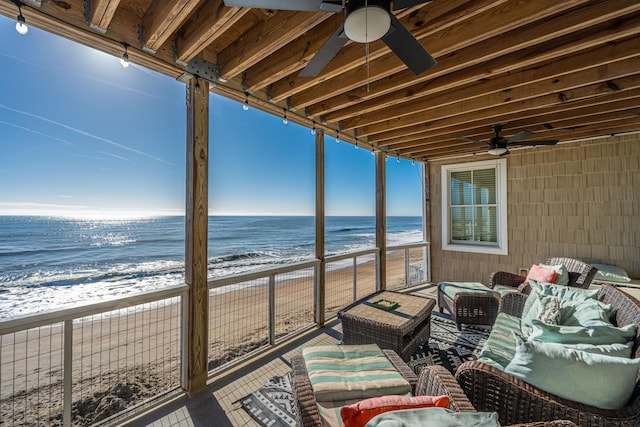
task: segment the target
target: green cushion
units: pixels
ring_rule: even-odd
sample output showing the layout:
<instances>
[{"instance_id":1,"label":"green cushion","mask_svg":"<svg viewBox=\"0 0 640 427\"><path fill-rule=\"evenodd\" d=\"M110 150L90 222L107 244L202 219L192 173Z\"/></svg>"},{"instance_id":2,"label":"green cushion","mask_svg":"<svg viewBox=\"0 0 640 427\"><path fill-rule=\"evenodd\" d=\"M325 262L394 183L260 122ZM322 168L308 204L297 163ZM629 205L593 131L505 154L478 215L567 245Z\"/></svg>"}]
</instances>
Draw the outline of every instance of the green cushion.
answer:
<instances>
[{"instance_id":1,"label":"green cushion","mask_svg":"<svg viewBox=\"0 0 640 427\"><path fill-rule=\"evenodd\" d=\"M619 409L625 406L633 392L640 363L640 359L633 359L600 355L565 347L561 345L531 341L527 342L516 336L516 354L513 360L506 366L505 371L547 392L569 400L604 409Z\"/></svg>"},{"instance_id":2,"label":"green cushion","mask_svg":"<svg viewBox=\"0 0 640 427\"><path fill-rule=\"evenodd\" d=\"M531 291L526 301L522 311L521 332L525 337L528 336L528 332L532 326L531 320L538 319L543 308L544 304L539 300L541 296L552 296L561 300L582 301L590 299L595 300L599 291L597 290L587 290L560 285L540 282L530 279L529 283L531 287ZM568 303L564 304L566 311L570 304ZM561 304L561 317L562 315L562 302Z\"/></svg>"},{"instance_id":3,"label":"green cushion","mask_svg":"<svg viewBox=\"0 0 640 427\"><path fill-rule=\"evenodd\" d=\"M399 373L377 345L373 344L366 345L329 345L304 348L302 353L315 397L317 401L335 401L366 398L394 394L406 394L411 392L411 387L407 380Z\"/></svg>"},{"instance_id":4,"label":"green cushion","mask_svg":"<svg viewBox=\"0 0 640 427\"><path fill-rule=\"evenodd\" d=\"M430 408L411 409L392 411L383 413L371 419L365 426L370 427L458 427L462 426L469 427L500 427L497 413L481 412L457 412L443 408L434 407Z\"/></svg>"},{"instance_id":5,"label":"green cushion","mask_svg":"<svg viewBox=\"0 0 640 427\"><path fill-rule=\"evenodd\" d=\"M512 332L520 329L520 318L515 316L504 313L499 313L493 326L489 337L485 343L477 360L502 370L506 367L515 354L515 344L513 339Z\"/></svg>"},{"instance_id":6,"label":"green cushion","mask_svg":"<svg viewBox=\"0 0 640 427\"><path fill-rule=\"evenodd\" d=\"M588 290L555 284L539 282L534 280L529 281L532 290L541 295L545 295L554 296L560 299L567 299L577 301L583 301L589 299L596 299L599 290Z\"/></svg>"},{"instance_id":7,"label":"green cushion","mask_svg":"<svg viewBox=\"0 0 640 427\"><path fill-rule=\"evenodd\" d=\"M619 267L611 265L601 264L592 264L593 267L598 268L595 277L594 275L594 280L598 280L618 282L630 282L631 280L626 271Z\"/></svg>"},{"instance_id":8,"label":"green cushion","mask_svg":"<svg viewBox=\"0 0 640 427\"><path fill-rule=\"evenodd\" d=\"M567 268L563 264L555 265L551 265L539 264L540 267L554 270L558 274L556 279L555 284L563 286L569 286L569 276Z\"/></svg>"},{"instance_id":9,"label":"green cushion","mask_svg":"<svg viewBox=\"0 0 640 427\"><path fill-rule=\"evenodd\" d=\"M574 326L586 326L611 325L610 319L611 317L612 309L611 305L605 304L597 300L588 300L580 302L575 302L571 305L565 304L566 308L565 310L561 309L561 322L563 325Z\"/></svg>"},{"instance_id":10,"label":"green cushion","mask_svg":"<svg viewBox=\"0 0 640 427\"><path fill-rule=\"evenodd\" d=\"M574 349L596 354L627 358L631 358L631 354L634 343L632 340L624 345L619 343L598 345L590 344L557 344L563 346L566 348Z\"/></svg>"},{"instance_id":11,"label":"green cushion","mask_svg":"<svg viewBox=\"0 0 640 427\"><path fill-rule=\"evenodd\" d=\"M634 336L636 329L636 325L632 324L620 328L610 325L601 325L585 327L580 326L548 325L543 323L536 319L532 319L533 328L529 336L530 341L535 340L552 343L575 344L583 343L586 344L600 344L627 343Z\"/></svg>"},{"instance_id":12,"label":"green cushion","mask_svg":"<svg viewBox=\"0 0 640 427\"><path fill-rule=\"evenodd\" d=\"M500 294L478 282L441 282L439 286L442 292L453 300L458 295L472 295L485 294L499 297Z\"/></svg>"}]
</instances>

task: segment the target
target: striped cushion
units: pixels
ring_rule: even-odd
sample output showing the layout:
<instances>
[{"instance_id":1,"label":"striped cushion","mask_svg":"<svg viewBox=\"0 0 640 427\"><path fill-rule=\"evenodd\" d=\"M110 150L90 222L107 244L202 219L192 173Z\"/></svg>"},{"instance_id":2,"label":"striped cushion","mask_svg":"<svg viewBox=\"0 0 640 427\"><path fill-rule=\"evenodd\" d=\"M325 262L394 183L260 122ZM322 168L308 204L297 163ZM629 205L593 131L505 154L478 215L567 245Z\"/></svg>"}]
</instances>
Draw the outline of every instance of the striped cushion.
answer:
<instances>
[{"instance_id":1,"label":"striped cushion","mask_svg":"<svg viewBox=\"0 0 640 427\"><path fill-rule=\"evenodd\" d=\"M303 356L311 384L317 401L321 402L360 399L393 394L398 395L410 393L411 387L407 380L398 372L376 344L367 345L331 345L310 347L303 349Z\"/></svg>"},{"instance_id":2,"label":"striped cushion","mask_svg":"<svg viewBox=\"0 0 640 427\"><path fill-rule=\"evenodd\" d=\"M494 324L489 337L485 343L478 359L479 361L503 370L515 356L516 351L514 338L512 333L513 331L520 332L520 318L504 313L499 313Z\"/></svg>"}]
</instances>

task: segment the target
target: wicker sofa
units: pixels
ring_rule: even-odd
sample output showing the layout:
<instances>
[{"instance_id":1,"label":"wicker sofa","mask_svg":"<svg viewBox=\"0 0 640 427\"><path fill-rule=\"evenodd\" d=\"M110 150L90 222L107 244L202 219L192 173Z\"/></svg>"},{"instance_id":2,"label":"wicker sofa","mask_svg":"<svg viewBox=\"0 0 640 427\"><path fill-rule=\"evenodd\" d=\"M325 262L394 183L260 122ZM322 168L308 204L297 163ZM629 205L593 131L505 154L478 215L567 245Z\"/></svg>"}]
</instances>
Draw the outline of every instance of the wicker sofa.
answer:
<instances>
[{"instance_id":1,"label":"wicker sofa","mask_svg":"<svg viewBox=\"0 0 640 427\"><path fill-rule=\"evenodd\" d=\"M636 378L633 394L625 407L617 410L605 410L564 399L537 388L495 367L479 361L465 362L457 369L455 377L475 408L480 411L498 412L501 423L505 425L524 422L552 420L558 418L571 420L581 427L606 426L623 426L628 427L640 425L640 378ZM605 285L600 290L596 298L606 304L611 304L614 311L613 323L619 326L633 324L637 326L632 353L633 358L640 358L640 302L628 294L612 286ZM503 296L501 301L499 314L504 313L521 318L527 295L518 292Z\"/></svg>"},{"instance_id":2,"label":"wicker sofa","mask_svg":"<svg viewBox=\"0 0 640 427\"><path fill-rule=\"evenodd\" d=\"M416 382L416 378L412 371L407 371L407 366L402 361L397 354L390 350L383 350L387 356L409 381L414 389L414 395L430 395L435 396L446 395L450 397L450 404L449 409L457 411L470 412L475 412L475 409L466 396L451 373L441 366L430 366L423 368ZM297 403L297 409L298 425L305 427L323 427L306 369L304 360L300 354L292 358L292 381L293 393ZM576 427L575 423L565 420L556 420L552 421L516 424L510 427Z\"/></svg>"},{"instance_id":3,"label":"wicker sofa","mask_svg":"<svg viewBox=\"0 0 640 427\"><path fill-rule=\"evenodd\" d=\"M589 287L597 271L597 269L590 265L579 260L563 257L547 258L546 265L558 265L563 264L567 269L569 273L569 286L585 289ZM493 288L498 285L510 286L526 292L525 277L513 273L501 271L491 273L489 287Z\"/></svg>"}]
</instances>

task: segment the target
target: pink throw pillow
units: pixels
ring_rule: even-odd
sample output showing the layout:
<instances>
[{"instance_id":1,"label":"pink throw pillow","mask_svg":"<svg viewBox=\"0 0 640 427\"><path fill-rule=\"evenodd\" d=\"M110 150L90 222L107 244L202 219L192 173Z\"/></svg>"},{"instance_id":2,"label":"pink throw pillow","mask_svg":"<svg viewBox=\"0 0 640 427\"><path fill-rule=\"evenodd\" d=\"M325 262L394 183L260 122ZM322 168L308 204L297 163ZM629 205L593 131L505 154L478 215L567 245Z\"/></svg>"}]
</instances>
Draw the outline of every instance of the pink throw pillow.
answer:
<instances>
[{"instance_id":1,"label":"pink throw pillow","mask_svg":"<svg viewBox=\"0 0 640 427\"><path fill-rule=\"evenodd\" d=\"M342 407L340 411L344 427L362 427L366 425L369 420L378 415L389 411L407 409L429 407L435 407L448 408L450 401L449 396L417 396L413 397L409 396L390 395L366 399L354 404Z\"/></svg>"},{"instance_id":2,"label":"pink throw pillow","mask_svg":"<svg viewBox=\"0 0 640 427\"><path fill-rule=\"evenodd\" d=\"M544 268L534 264L529 270L525 281L532 279L540 282L551 283L555 283L557 278L557 274L555 270Z\"/></svg>"}]
</instances>

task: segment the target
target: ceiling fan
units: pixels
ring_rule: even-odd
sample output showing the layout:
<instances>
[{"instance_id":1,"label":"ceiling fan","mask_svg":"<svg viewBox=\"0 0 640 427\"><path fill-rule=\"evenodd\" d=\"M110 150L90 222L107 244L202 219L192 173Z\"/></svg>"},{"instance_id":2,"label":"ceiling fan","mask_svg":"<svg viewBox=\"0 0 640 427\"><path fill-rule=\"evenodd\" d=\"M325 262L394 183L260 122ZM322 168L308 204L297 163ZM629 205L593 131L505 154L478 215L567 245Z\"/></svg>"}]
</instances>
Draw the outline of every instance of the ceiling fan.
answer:
<instances>
[{"instance_id":1,"label":"ceiling fan","mask_svg":"<svg viewBox=\"0 0 640 427\"><path fill-rule=\"evenodd\" d=\"M301 72L299 76L317 76L345 44L349 40L361 43L366 43L381 39L408 67L414 74L418 75L435 65L437 62L398 20L390 10L398 10L429 2L432 0L393 0L393 8L391 8L392 0L224 0L224 5L232 7L244 7L279 10L340 13L344 11L345 21L326 42Z\"/></svg>"},{"instance_id":2,"label":"ceiling fan","mask_svg":"<svg viewBox=\"0 0 640 427\"><path fill-rule=\"evenodd\" d=\"M502 124L495 124L490 126L496 135L489 141L481 141L470 138L457 138L460 140L483 144L488 145L488 154L503 156L509 154L508 146L511 145L526 146L549 145L554 145L558 143L558 140L548 140L526 141L519 142L520 140L534 134L532 132L526 131L522 131L508 138L501 137L499 134L504 125Z\"/></svg>"}]
</instances>

